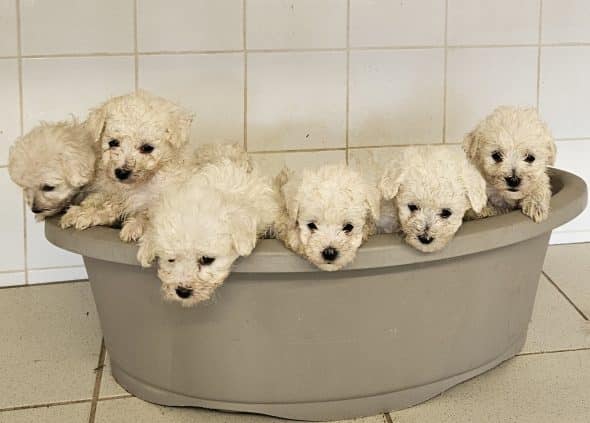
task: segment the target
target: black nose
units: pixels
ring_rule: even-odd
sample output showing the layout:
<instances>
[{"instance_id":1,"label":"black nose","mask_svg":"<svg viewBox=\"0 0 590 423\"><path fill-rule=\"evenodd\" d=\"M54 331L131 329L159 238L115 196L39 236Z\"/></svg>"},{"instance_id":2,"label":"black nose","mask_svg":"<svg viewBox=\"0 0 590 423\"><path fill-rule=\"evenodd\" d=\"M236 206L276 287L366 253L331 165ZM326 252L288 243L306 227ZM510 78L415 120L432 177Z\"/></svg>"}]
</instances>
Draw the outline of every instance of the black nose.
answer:
<instances>
[{"instance_id":1,"label":"black nose","mask_svg":"<svg viewBox=\"0 0 590 423\"><path fill-rule=\"evenodd\" d=\"M512 188L515 188L519 186L521 182L521 180L520 178L515 176L510 176L512 177L506 177L505 179L508 186Z\"/></svg>"},{"instance_id":2,"label":"black nose","mask_svg":"<svg viewBox=\"0 0 590 423\"><path fill-rule=\"evenodd\" d=\"M338 256L338 250L332 247L326 247L322 252L322 256L326 261L330 262L335 260Z\"/></svg>"},{"instance_id":3,"label":"black nose","mask_svg":"<svg viewBox=\"0 0 590 423\"><path fill-rule=\"evenodd\" d=\"M192 289L183 287L177 287L175 290L176 294L181 298L185 299L190 297L192 295L193 291Z\"/></svg>"},{"instance_id":4,"label":"black nose","mask_svg":"<svg viewBox=\"0 0 590 423\"><path fill-rule=\"evenodd\" d=\"M431 242L435 239L427 235L420 235L419 234L418 239L422 244L426 244L426 245L431 243Z\"/></svg>"},{"instance_id":5,"label":"black nose","mask_svg":"<svg viewBox=\"0 0 590 423\"><path fill-rule=\"evenodd\" d=\"M120 168L116 168L114 172L116 177L120 180L126 180L131 175L131 171L126 169Z\"/></svg>"},{"instance_id":6,"label":"black nose","mask_svg":"<svg viewBox=\"0 0 590 423\"><path fill-rule=\"evenodd\" d=\"M37 214L43 212L43 209L38 208L36 205L33 205L31 209L31 211L35 214Z\"/></svg>"}]
</instances>

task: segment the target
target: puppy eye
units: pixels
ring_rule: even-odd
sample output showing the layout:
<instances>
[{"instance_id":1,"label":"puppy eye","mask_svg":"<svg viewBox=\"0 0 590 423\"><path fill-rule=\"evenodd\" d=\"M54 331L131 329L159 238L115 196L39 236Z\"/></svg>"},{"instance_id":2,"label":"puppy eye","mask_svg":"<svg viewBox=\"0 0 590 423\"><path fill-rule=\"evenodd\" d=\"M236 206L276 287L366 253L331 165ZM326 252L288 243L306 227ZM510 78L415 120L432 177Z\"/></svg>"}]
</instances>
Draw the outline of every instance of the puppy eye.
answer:
<instances>
[{"instance_id":1,"label":"puppy eye","mask_svg":"<svg viewBox=\"0 0 590 423\"><path fill-rule=\"evenodd\" d=\"M348 223L344 225L342 229L344 232L349 233L354 229L354 226L352 224Z\"/></svg>"},{"instance_id":2,"label":"puppy eye","mask_svg":"<svg viewBox=\"0 0 590 423\"><path fill-rule=\"evenodd\" d=\"M112 139L108 144L110 148L114 148L119 146L120 144L118 140L116 139Z\"/></svg>"},{"instance_id":3,"label":"puppy eye","mask_svg":"<svg viewBox=\"0 0 590 423\"><path fill-rule=\"evenodd\" d=\"M199 260L199 264L204 265L208 265L212 264L215 260L215 258L206 256L202 256Z\"/></svg>"},{"instance_id":4,"label":"puppy eye","mask_svg":"<svg viewBox=\"0 0 590 423\"><path fill-rule=\"evenodd\" d=\"M175 259L168 259L169 264L170 263L174 263L175 261Z\"/></svg>"},{"instance_id":5,"label":"puppy eye","mask_svg":"<svg viewBox=\"0 0 590 423\"><path fill-rule=\"evenodd\" d=\"M307 227L312 231L314 231L318 229L316 224L313 222L311 222L307 224Z\"/></svg>"},{"instance_id":6,"label":"puppy eye","mask_svg":"<svg viewBox=\"0 0 590 423\"><path fill-rule=\"evenodd\" d=\"M142 144L139 149L142 154L147 154L151 153L154 149L154 148L152 145L148 144Z\"/></svg>"},{"instance_id":7,"label":"puppy eye","mask_svg":"<svg viewBox=\"0 0 590 423\"><path fill-rule=\"evenodd\" d=\"M44 184L41 188L42 191L46 192L50 192L54 190L55 188L56 187L46 184Z\"/></svg>"},{"instance_id":8,"label":"puppy eye","mask_svg":"<svg viewBox=\"0 0 590 423\"><path fill-rule=\"evenodd\" d=\"M444 218L445 219L449 218L452 214L452 211L450 209L446 208L445 208L441 210L440 217Z\"/></svg>"},{"instance_id":9,"label":"puppy eye","mask_svg":"<svg viewBox=\"0 0 590 423\"><path fill-rule=\"evenodd\" d=\"M503 161L503 158L501 153L497 151L495 152L493 152L491 156L496 163L499 163Z\"/></svg>"},{"instance_id":10,"label":"puppy eye","mask_svg":"<svg viewBox=\"0 0 590 423\"><path fill-rule=\"evenodd\" d=\"M533 155L529 154L528 153L524 160L526 161L524 162L531 163L535 161L535 157Z\"/></svg>"},{"instance_id":11,"label":"puppy eye","mask_svg":"<svg viewBox=\"0 0 590 423\"><path fill-rule=\"evenodd\" d=\"M408 204L408 209L412 212L416 211L417 209L418 211L418 206L414 204Z\"/></svg>"}]
</instances>

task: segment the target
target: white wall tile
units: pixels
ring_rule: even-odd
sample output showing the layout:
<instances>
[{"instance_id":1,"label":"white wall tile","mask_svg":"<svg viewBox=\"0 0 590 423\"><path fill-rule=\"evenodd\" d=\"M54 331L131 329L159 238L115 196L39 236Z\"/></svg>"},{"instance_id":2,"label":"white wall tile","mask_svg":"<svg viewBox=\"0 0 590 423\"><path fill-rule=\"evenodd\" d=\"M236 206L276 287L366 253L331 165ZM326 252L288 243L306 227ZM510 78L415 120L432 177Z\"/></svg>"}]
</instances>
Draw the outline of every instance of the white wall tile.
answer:
<instances>
[{"instance_id":1,"label":"white wall tile","mask_svg":"<svg viewBox=\"0 0 590 423\"><path fill-rule=\"evenodd\" d=\"M346 1L338 0L247 0L246 5L246 14L247 48L254 49L320 48L331 48L346 47L347 6Z\"/></svg>"},{"instance_id":2,"label":"white wall tile","mask_svg":"<svg viewBox=\"0 0 590 423\"><path fill-rule=\"evenodd\" d=\"M499 105L507 104L512 105L536 105L537 55L537 47L515 47L513 48L484 48L450 49L448 53L447 86L447 127L446 138L447 142L461 142L465 134L469 131L484 117Z\"/></svg>"},{"instance_id":3,"label":"white wall tile","mask_svg":"<svg viewBox=\"0 0 590 423\"><path fill-rule=\"evenodd\" d=\"M445 0L420 0L402 1L380 0L350 0L350 38L351 46L356 47L412 46L439 45L444 44Z\"/></svg>"},{"instance_id":4,"label":"white wall tile","mask_svg":"<svg viewBox=\"0 0 590 423\"><path fill-rule=\"evenodd\" d=\"M543 47L541 53L540 97L539 108L542 115L548 122L556 138L571 138L590 137L590 116L588 104L588 98L590 98L590 46L578 46L576 47Z\"/></svg>"},{"instance_id":5,"label":"white wall tile","mask_svg":"<svg viewBox=\"0 0 590 423\"><path fill-rule=\"evenodd\" d=\"M349 145L360 146L442 142L443 104L444 81L443 77L444 61L444 49L426 49L424 50L396 50L352 51L350 58L350 96Z\"/></svg>"},{"instance_id":6,"label":"white wall tile","mask_svg":"<svg viewBox=\"0 0 590 423\"><path fill-rule=\"evenodd\" d=\"M315 168L328 163L344 163L346 160L346 154L344 150L338 151L299 152L283 153L271 153L251 154L252 160L263 175L274 177L286 166L293 170L298 171L308 168Z\"/></svg>"},{"instance_id":7,"label":"white wall tile","mask_svg":"<svg viewBox=\"0 0 590 423\"><path fill-rule=\"evenodd\" d=\"M17 33L16 0L0 0L0 56L17 56Z\"/></svg>"},{"instance_id":8,"label":"white wall tile","mask_svg":"<svg viewBox=\"0 0 590 423\"><path fill-rule=\"evenodd\" d=\"M248 97L247 101L248 147L250 151L339 147L345 147L346 56L344 52L298 52L296 53L254 53L248 55Z\"/></svg>"},{"instance_id":9,"label":"white wall tile","mask_svg":"<svg viewBox=\"0 0 590 423\"><path fill-rule=\"evenodd\" d=\"M80 266L76 267L69 267L53 269L31 270L28 271L28 280L29 284L35 284L52 282L63 281L83 280L88 278L86 271L84 266Z\"/></svg>"},{"instance_id":10,"label":"white wall tile","mask_svg":"<svg viewBox=\"0 0 590 423\"><path fill-rule=\"evenodd\" d=\"M25 285L25 272L9 272L7 273L0 273L0 287L14 286L19 285Z\"/></svg>"},{"instance_id":11,"label":"white wall tile","mask_svg":"<svg viewBox=\"0 0 590 423\"><path fill-rule=\"evenodd\" d=\"M140 51L177 51L242 49L243 45L242 12L242 0L172 0L168 1L154 0L140 0L138 4L138 47Z\"/></svg>"},{"instance_id":12,"label":"white wall tile","mask_svg":"<svg viewBox=\"0 0 590 423\"><path fill-rule=\"evenodd\" d=\"M35 1L27 0L21 2L21 17L22 49L23 55L61 54L65 53L132 52L134 43L133 26L133 0L65 0Z\"/></svg>"},{"instance_id":13,"label":"white wall tile","mask_svg":"<svg viewBox=\"0 0 590 423\"><path fill-rule=\"evenodd\" d=\"M590 42L590 2L587 0L543 0L542 43L586 42Z\"/></svg>"},{"instance_id":14,"label":"white wall tile","mask_svg":"<svg viewBox=\"0 0 590 423\"><path fill-rule=\"evenodd\" d=\"M82 259L80 255L71 253L55 246L46 240L44 232L44 223L40 222L36 222L34 216L30 210L26 210L26 216L27 232L26 236L27 240L27 264L29 269L40 268L68 266L79 266L83 264Z\"/></svg>"},{"instance_id":15,"label":"white wall tile","mask_svg":"<svg viewBox=\"0 0 590 423\"><path fill-rule=\"evenodd\" d=\"M1 236L0 249L0 271L16 271L24 269L24 228L22 191L10 180L7 168L0 168L0 193L2 193L2 207L0 207L0 232Z\"/></svg>"},{"instance_id":16,"label":"white wall tile","mask_svg":"<svg viewBox=\"0 0 590 423\"><path fill-rule=\"evenodd\" d=\"M20 133L18 75L18 67L16 59L0 59L0 156L0 165L6 165L8 161L8 155L9 147Z\"/></svg>"},{"instance_id":17,"label":"white wall tile","mask_svg":"<svg viewBox=\"0 0 590 423\"><path fill-rule=\"evenodd\" d=\"M474 44L478 45L493 44L529 44L538 42L539 14L539 0L448 0L448 44Z\"/></svg>"},{"instance_id":18,"label":"white wall tile","mask_svg":"<svg viewBox=\"0 0 590 423\"><path fill-rule=\"evenodd\" d=\"M134 62L132 57L87 57L83 58L63 58L23 59L23 99L25 132L37 124L39 120L62 120L68 118L72 113L84 119L89 109L98 106L110 96L122 94L133 91L134 87Z\"/></svg>"},{"instance_id":19,"label":"white wall tile","mask_svg":"<svg viewBox=\"0 0 590 423\"><path fill-rule=\"evenodd\" d=\"M192 129L192 139L202 143L224 141L243 142L243 134L244 102L243 98L244 72L244 53L220 54L141 56L139 60L139 86L177 102L195 113Z\"/></svg>"}]
</instances>

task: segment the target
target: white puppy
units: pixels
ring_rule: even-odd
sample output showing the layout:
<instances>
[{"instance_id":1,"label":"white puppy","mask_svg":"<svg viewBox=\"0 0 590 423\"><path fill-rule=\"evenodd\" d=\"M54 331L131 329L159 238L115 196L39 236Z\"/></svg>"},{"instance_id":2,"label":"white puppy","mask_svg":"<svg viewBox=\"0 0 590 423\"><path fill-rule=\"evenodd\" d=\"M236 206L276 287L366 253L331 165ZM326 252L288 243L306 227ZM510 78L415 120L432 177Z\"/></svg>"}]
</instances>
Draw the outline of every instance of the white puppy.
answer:
<instances>
[{"instance_id":1,"label":"white puppy","mask_svg":"<svg viewBox=\"0 0 590 423\"><path fill-rule=\"evenodd\" d=\"M285 169L275 180L277 190L280 194L282 209L275 227L276 236L283 241L288 248L303 256L322 270L333 271L340 269L352 261L362 242L375 232L375 221L379 218L380 198L377 187L369 183L356 171L343 165L325 165L315 170L306 170L301 174L295 174Z\"/></svg>"},{"instance_id":2,"label":"white puppy","mask_svg":"<svg viewBox=\"0 0 590 423\"><path fill-rule=\"evenodd\" d=\"M457 146L416 146L401 148L395 158L388 164L380 183L380 189L384 198L392 201L398 230L409 245L423 252L433 252L443 249L461 226L464 214L470 209L480 211L486 202L485 181L478 172L467 160L463 152Z\"/></svg>"},{"instance_id":3,"label":"white puppy","mask_svg":"<svg viewBox=\"0 0 590 423\"><path fill-rule=\"evenodd\" d=\"M12 180L23 189L27 204L35 214L37 220L42 220L46 217L54 215L65 209L76 200L81 191L92 181L95 171L96 152L92 140L91 133L82 125L75 120L52 123L42 123L23 136L17 139L10 149L8 170Z\"/></svg>"},{"instance_id":4,"label":"white puppy","mask_svg":"<svg viewBox=\"0 0 590 423\"><path fill-rule=\"evenodd\" d=\"M183 185L178 186L162 196L161 201L150 210L148 228L140 243L138 259L145 268L158 258L158 275L161 280L164 297L168 300L178 302L185 307L210 299L216 288L222 284L229 274L233 263L238 257L249 255L255 246L257 239L269 231L277 215L278 205L269 180L261 177L255 171L249 172L242 166L226 159L203 167Z\"/></svg>"},{"instance_id":5,"label":"white puppy","mask_svg":"<svg viewBox=\"0 0 590 423\"><path fill-rule=\"evenodd\" d=\"M468 157L486 179L489 199L488 206L478 216L484 217L519 208L537 223L548 218L551 195L550 181L546 172L547 167L554 164L556 153L556 147L550 131L540 119L535 109L503 106L498 108L481 122L473 131L466 136L463 146Z\"/></svg>"}]
</instances>

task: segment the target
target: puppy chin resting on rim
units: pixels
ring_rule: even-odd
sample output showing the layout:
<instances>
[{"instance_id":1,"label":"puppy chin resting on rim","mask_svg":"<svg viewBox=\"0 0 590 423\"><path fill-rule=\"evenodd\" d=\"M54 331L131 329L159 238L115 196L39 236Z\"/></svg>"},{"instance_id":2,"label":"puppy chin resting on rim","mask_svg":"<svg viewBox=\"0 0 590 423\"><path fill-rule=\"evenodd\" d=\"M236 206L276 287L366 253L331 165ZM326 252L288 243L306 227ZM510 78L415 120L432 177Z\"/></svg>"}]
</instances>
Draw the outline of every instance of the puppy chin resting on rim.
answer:
<instances>
[{"instance_id":1,"label":"puppy chin resting on rim","mask_svg":"<svg viewBox=\"0 0 590 423\"><path fill-rule=\"evenodd\" d=\"M468 158L479 170L486 180L489 199L488 204L476 217L485 217L520 208L523 213L536 222L544 221L549 215L551 192L550 181L546 171L548 166L555 164L556 147L550 131L540 119L536 110L532 108L504 106L498 108L481 122L465 139L463 145Z\"/></svg>"},{"instance_id":2,"label":"puppy chin resting on rim","mask_svg":"<svg viewBox=\"0 0 590 423\"><path fill-rule=\"evenodd\" d=\"M380 196L376 186L371 186L358 172L343 165L326 165L314 170L306 170L301 174L296 174L286 169L279 174L275 181L281 204L281 210L275 228L277 238L281 239L289 249L302 256L319 268L326 271L338 270L353 261L360 246L375 230L375 221L379 218Z\"/></svg>"}]
</instances>

